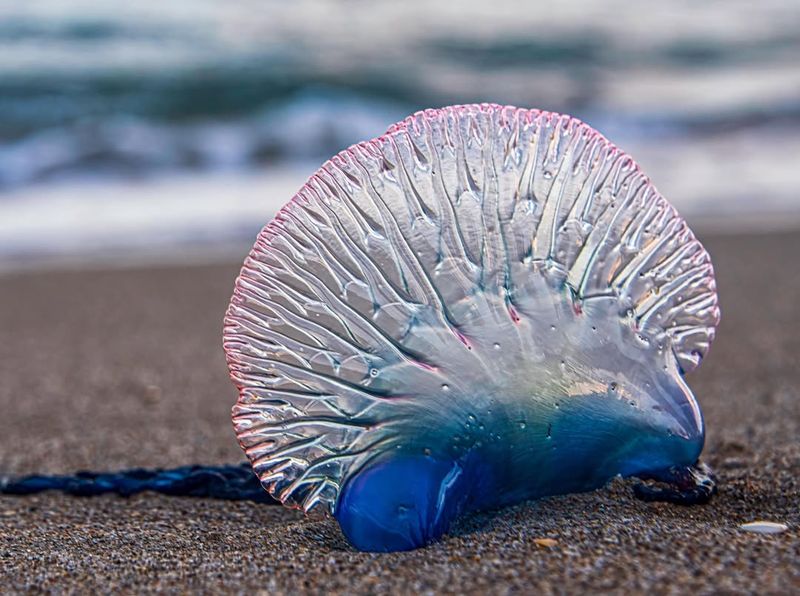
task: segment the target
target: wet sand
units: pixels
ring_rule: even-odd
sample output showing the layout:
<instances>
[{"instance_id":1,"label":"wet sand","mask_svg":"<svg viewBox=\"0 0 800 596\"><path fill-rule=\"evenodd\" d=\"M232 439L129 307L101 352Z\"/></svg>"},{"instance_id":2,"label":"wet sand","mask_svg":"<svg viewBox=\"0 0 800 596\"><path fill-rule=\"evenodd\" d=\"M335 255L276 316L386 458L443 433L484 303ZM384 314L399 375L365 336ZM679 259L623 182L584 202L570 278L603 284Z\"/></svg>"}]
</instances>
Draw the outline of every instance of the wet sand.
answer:
<instances>
[{"instance_id":1,"label":"wet sand","mask_svg":"<svg viewBox=\"0 0 800 596\"><path fill-rule=\"evenodd\" d=\"M444 542L414 552L383 555L359 553L348 547L334 521L311 519L276 506L157 496L76 498L56 494L0 498L0 590L111 592L122 590L317 592L582 592L589 589L625 593L800 592L800 232L768 236L703 236L716 264L724 319L708 359L688 378L702 405L709 430L705 458L718 472L721 493L709 505L687 508L664 504L645 504L632 497L629 482L618 481L596 492L542 500L469 518ZM0 277L0 471L5 473L62 472L241 461L228 416L236 392L229 382L220 345L221 321L239 265L18 273ZM759 519L787 523L790 530L772 537L742 532L738 524Z\"/></svg>"}]
</instances>

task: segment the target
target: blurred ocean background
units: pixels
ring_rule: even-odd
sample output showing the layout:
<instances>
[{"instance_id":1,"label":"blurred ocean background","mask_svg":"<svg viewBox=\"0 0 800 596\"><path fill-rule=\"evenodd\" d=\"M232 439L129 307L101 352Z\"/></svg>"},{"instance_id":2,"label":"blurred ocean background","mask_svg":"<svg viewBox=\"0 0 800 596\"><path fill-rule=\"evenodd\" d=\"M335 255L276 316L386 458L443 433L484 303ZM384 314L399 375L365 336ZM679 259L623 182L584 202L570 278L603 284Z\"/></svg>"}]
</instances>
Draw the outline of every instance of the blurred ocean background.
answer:
<instances>
[{"instance_id":1,"label":"blurred ocean background","mask_svg":"<svg viewBox=\"0 0 800 596\"><path fill-rule=\"evenodd\" d=\"M488 101L569 113L589 122L636 159L666 197L698 228L731 230L768 229L800 225L800 3L782 0L689 2L473 1L465 2L279 1L140 0L130 3L77 0L0 1L0 261L5 267L57 261L110 262L148 258L206 259L247 249L257 231L325 159L354 142L379 135L392 123L417 110L456 103Z\"/></svg>"}]
</instances>

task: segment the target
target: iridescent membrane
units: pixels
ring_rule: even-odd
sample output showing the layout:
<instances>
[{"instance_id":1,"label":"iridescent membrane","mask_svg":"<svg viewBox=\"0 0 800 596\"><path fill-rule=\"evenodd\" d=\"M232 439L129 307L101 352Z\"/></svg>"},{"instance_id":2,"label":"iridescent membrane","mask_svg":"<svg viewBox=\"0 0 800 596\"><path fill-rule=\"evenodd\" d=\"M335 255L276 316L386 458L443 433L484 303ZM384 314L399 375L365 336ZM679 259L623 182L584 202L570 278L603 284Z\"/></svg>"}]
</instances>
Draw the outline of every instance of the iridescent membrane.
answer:
<instances>
[{"instance_id":1,"label":"iridescent membrane","mask_svg":"<svg viewBox=\"0 0 800 596\"><path fill-rule=\"evenodd\" d=\"M696 367L708 349L720 317L710 257L679 216L629 158L590 127L568 116L492 105L470 105L421 112L390 128L386 135L347 149L325 164L262 231L240 274L225 322L225 346L231 375L241 394L232 415L237 436L265 489L288 506L332 512L354 547L378 551L416 548L440 537L459 514L548 495L594 489L618 474L662 477L695 464L704 444L701 410L682 376Z\"/></svg>"}]
</instances>

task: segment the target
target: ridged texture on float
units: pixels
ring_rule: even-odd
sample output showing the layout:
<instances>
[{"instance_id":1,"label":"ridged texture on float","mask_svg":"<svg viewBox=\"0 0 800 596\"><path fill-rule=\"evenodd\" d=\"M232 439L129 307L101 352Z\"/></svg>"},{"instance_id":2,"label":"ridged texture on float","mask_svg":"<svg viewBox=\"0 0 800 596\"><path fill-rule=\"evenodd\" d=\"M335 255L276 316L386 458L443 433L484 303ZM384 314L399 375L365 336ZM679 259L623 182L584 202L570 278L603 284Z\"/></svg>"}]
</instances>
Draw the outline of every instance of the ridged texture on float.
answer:
<instances>
[{"instance_id":1,"label":"ridged texture on float","mask_svg":"<svg viewBox=\"0 0 800 596\"><path fill-rule=\"evenodd\" d=\"M269 493L292 507L333 509L343 481L373 454L403 442L394 422L412 416L410 403L436 399L434 407L455 408L469 396L465 383L489 386L543 340L539 337L508 337L507 325L537 311L536 304L567 295L577 309L596 298L616 299L620 324L630 326L645 341L667 345L684 372L694 370L710 346L719 314L710 258L680 217L630 158L588 126L568 116L493 105L470 105L421 112L390 128L385 136L348 148L325 164L262 231L241 272L226 319L225 346L231 374L241 393L234 412L235 432ZM538 276L548 279L546 286L532 281ZM545 286L554 296L541 296Z\"/></svg>"}]
</instances>

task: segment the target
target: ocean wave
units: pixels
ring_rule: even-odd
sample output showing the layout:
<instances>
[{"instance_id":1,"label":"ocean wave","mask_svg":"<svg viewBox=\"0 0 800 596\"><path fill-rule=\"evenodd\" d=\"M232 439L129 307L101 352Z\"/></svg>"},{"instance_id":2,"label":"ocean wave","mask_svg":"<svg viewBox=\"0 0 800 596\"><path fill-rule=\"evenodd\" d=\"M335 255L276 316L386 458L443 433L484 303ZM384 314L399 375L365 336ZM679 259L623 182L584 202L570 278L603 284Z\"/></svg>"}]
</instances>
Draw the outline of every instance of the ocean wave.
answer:
<instances>
[{"instance_id":1,"label":"ocean wave","mask_svg":"<svg viewBox=\"0 0 800 596\"><path fill-rule=\"evenodd\" d=\"M523 0L509 0L507 13L477 1L431 6L422 0L367 4L264 1L262 11L250 4L179 0L166 4L152 0L112 8L92 0L77 0L68 7L54 0L8 6L0 22L0 153L0 185L30 182L62 173L96 169L124 174L173 167L217 167L219 162L230 163L237 151L241 165L257 164L265 157L317 156L340 148L365 129L372 134L396 116L426 107L485 101L536 107L614 122L614 126L636 130L642 123L694 133L761 125L766 118L800 126L800 64L800 34L789 24L800 18L800 9L777 0L764 0L755 8L740 0L724 10L681 0L666 7L656 1L631 4L612 0L600 7L569 0L550 7L545 20ZM288 112L297 124L311 120L328 132L316 132L306 126L292 132L282 121ZM204 139L221 136L221 157Z\"/></svg>"},{"instance_id":2,"label":"ocean wave","mask_svg":"<svg viewBox=\"0 0 800 596\"><path fill-rule=\"evenodd\" d=\"M319 88L303 91L243 117L206 118L183 121L165 121L128 114L117 114L99 118L87 118L59 126L46 126L15 139L0 142L0 200L7 189L29 184L84 178L138 178L170 172L192 171L245 170L294 161L321 160L356 142L382 133L388 126L420 106L410 106L408 102L383 100ZM572 112L616 140L638 143L644 138L654 142L661 138L712 136L744 131L755 137L780 127L789 137L800 129L800 101L768 105L742 105L725 112L714 111L664 112L631 111L623 114L593 106L585 106Z\"/></svg>"},{"instance_id":3,"label":"ocean wave","mask_svg":"<svg viewBox=\"0 0 800 596\"><path fill-rule=\"evenodd\" d=\"M93 120L83 120L66 126L50 127L0 145L0 189L45 181L55 181L83 176L98 177L139 177L174 170L217 170L254 168L266 163L323 158L361 140L381 133L388 125L404 115L404 110L388 102L372 101L333 92L306 92L297 94L289 100L244 118L163 123L132 116L117 116Z\"/></svg>"}]
</instances>

